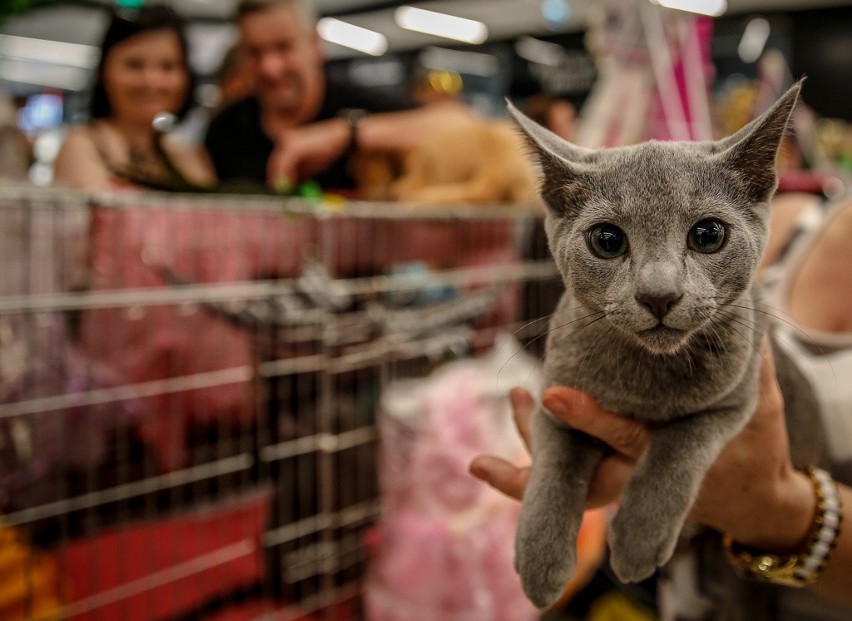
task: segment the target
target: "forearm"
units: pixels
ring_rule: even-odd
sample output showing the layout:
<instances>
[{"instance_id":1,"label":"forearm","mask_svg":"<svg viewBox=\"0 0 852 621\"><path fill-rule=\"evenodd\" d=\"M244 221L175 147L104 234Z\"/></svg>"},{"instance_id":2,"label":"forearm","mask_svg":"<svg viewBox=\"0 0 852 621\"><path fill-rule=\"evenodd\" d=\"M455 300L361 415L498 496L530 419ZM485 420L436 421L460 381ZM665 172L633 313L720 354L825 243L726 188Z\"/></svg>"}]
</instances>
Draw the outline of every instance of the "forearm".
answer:
<instances>
[{"instance_id":1,"label":"forearm","mask_svg":"<svg viewBox=\"0 0 852 621\"><path fill-rule=\"evenodd\" d=\"M446 104L435 104L407 111L384 113L366 116L360 124L358 136L359 147L366 150L389 151L407 150L420 144L429 136L445 132L469 122L473 118L470 110L460 104L450 103Z\"/></svg>"}]
</instances>

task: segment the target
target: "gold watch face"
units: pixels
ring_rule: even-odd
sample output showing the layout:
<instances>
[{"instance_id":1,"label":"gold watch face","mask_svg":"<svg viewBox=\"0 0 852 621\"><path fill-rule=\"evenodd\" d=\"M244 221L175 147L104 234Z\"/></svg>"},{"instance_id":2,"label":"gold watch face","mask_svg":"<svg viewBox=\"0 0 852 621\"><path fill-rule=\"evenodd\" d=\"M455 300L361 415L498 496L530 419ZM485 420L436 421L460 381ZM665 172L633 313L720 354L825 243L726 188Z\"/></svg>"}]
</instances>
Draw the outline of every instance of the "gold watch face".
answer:
<instances>
[{"instance_id":1,"label":"gold watch face","mask_svg":"<svg viewBox=\"0 0 852 621\"><path fill-rule=\"evenodd\" d=\"M769 554L764 554L752 558L751 567L752 570L768 578L777 576L782 577L787 576L795 570L797 558L795 556L791 557L781 557Z\"/></svg>"},{"instance_id":2,"label":"gold watch face","mask_svg":"<svg viewBox=\"0 0 852 621\"><path fill-rule=\"evenodd\" d=\"M802 586L803 583L797 575L798 555L786 556L779 556L771 554L750 555L745 554L740 557L740 566L753 577L778 584L790 586Z\"/></svg>"}]
</instances>

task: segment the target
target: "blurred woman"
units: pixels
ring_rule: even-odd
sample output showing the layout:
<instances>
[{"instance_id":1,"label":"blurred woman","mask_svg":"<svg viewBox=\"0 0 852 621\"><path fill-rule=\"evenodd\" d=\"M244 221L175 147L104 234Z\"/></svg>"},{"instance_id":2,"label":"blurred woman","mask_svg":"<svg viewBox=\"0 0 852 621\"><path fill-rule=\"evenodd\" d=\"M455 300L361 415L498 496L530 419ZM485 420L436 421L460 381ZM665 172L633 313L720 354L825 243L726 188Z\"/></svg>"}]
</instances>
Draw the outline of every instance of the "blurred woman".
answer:
<instances>
[{"instance_id":1,"label":"blurred woman","mask_svg":"<svg viewBox=\"0 0 852 621\"><path fill-rule=\"evenodd\" d=\"M146 5L131 17L114 13L105 34L91 102L89 123L70 129L55 162L54 177L56 184L90 190L100 190L118 187L145 187L163 190L193 190L212 185L215 180L212 168L205 153L193 146L182 144L162 133L176 118L180 118L190 109L193 81L188 60L188 50L183 21L171 8L163 5Z\"/></svg>"}]
</instances>

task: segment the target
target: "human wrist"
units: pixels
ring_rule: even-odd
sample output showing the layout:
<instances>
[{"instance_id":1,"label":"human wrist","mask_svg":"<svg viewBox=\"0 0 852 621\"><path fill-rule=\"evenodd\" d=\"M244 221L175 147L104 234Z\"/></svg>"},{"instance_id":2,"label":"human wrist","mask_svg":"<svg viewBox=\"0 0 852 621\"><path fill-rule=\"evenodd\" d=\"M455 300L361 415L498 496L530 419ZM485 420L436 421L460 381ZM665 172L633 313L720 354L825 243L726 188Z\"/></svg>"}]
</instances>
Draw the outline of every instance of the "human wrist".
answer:
<instances>
[{"instance_id":1,"label":"human wrist","mask_svg":"<svg viewBox=\"0 0 852 621\"><path fill-rule=\"evenodd\" d=\"M817 501L811 481L805 473L791 468L786 471L771 488L766 498L762 499L759 509L750 521L727 530L727 534L742 545L777 553L793 552L801 548L808 536L816 513Z\"/></svg>"},{"instance_id":2,"label":"human wrist","mask_svg":"<svg viewBox=\"0 0 852 621\"><path fill-rule=\"evenodd\" d=\"M358 150L361 145L361 127L366 114L365 110L353 108L346 108L339 112L338 117L344 121L347 133L346 144L344 148L344 153L352 153Z\"/></svg>"},{"instance_id":3,"label":"human wrist","mask_svg":"<svg viewBox=\"0 0 852 621\"><path fill-rule=\"evenodd\" d=\"M793 587L802 587L816 582L826 567L841 536L843 516L843 505L841 489L828 472L815 467L809 467L804 470L813 489L815 500L815 507L808 534L795 551L775 552L762 548L745 545L726 533L723 543L728 561L741 577Z\"/></svg>"}]
</instances>

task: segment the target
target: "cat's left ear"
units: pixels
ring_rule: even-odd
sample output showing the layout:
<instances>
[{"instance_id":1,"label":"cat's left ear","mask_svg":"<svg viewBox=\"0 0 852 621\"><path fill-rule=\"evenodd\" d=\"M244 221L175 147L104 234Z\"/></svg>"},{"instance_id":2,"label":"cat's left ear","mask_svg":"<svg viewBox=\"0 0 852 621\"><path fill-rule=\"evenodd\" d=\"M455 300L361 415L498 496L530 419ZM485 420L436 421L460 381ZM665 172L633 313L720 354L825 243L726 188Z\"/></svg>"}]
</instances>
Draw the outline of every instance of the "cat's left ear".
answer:
<instances>
[{"instance_id":1,"label":"cat's left ear","mask_svg":"<svg viewBox=\"0 0 852 621\"><path fill-rule=\"evenodd\" d=\"M744 187L750 200L762 203L771 197L777 187L776 162L777 152L788 126L789 119L798 99L803 80L795 84L769 109L735 134L716 143L717 158L725 168L734 172L737 179Z\"/></svg>"},{"instance_id":2,"label":"cat's left ear","mask_svg":"<svg viewBox=\"0 0 852 621\"><path fill-rule=\"evenodd\" d=\"M525 138L532 154L541 166L541 179L540 194L546 205L556 212L565 214L578 204L592 170L591 165L597 156L596 152L570 143L534 121L522 113L507 100L508 110Z\"/></svg>"},{"instance_id":3,"label":"cat's left ear","mask_svg":"<svg viewBox=\"0 0 852 621\"><path fill-rule=\"evenodd\" d=\"M508 111L522 132L538 158L546 168L548 159L557 162L560 167L564 167L587 162L595 157L595 151L577 146L565 140L546 128L540 125L521 112L507 99L506 102Z\"/></svg>"}]
</instances>

